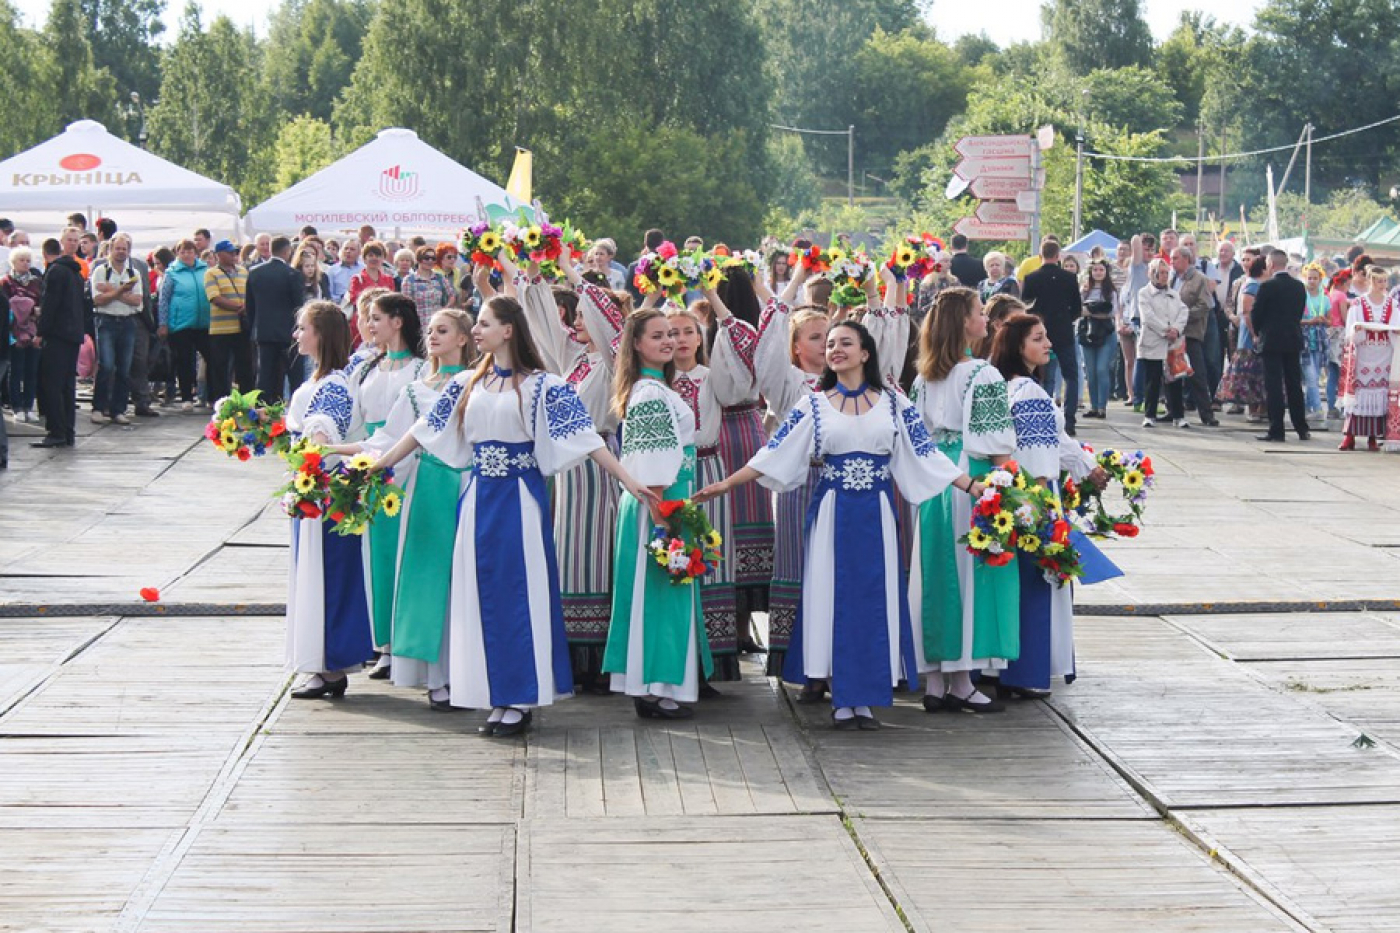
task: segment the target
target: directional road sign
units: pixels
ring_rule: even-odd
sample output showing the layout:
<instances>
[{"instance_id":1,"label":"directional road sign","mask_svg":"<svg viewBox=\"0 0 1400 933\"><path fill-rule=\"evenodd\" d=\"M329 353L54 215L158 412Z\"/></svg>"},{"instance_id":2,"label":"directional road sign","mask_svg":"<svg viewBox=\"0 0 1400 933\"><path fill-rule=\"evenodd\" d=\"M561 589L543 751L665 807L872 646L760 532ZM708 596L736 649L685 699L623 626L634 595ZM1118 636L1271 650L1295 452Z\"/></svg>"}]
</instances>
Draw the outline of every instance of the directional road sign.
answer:
<instances>
[{"instance_id":1,"label":"directional road sign","mask_svg":"<svg viewBox=\"0 0 1400 933\"><path fill-rule=\"evenodd\" d=\"M976 219L984 223L998 225L1010 224L1017 225L1029 225L1031 218L1029 214L1019 210L1014 202L1000 201L983 201L976 209Z\"/></svg>"},{"instance_id":2,"label":"directional road sign","mask_svg":"<svg viewBox=\"0 0 1400 933\"><path fill-rule=\"evenodd\" d=\"M990 158L964 158L955 166L954 173L962 178L970 180L993 177L1000 178L1015 178L1023 180L1028 184L1031 177L1031 160L1028 154L1020 157Z\"/></svg>"},{"instance_id":3,"label":"directional road sign","mask_svg":"<svg viewBox=\"0 0 1400 933\"><path fill-rule=\"evenodd\" d=\"M974 240L1011 241L1028 239L1030 231L1029 226L1024 224L998 224L984 223L972 218L963 218L954 225L954 231Z\"/></svg>"},{"instance_id":4,"label":"directional road sign","mask_svg":"<svg viewBox=\"0 0 1400 933\"><path fill-rule=\"evenodd\" d=\"M970 136L962 137L955 143L954 148L958 155L965 158L1029 158L1031 152L1032 138L1027 136Z\"/></svg>"},{"instance_id":5,"label":"directional road sign","mask_svg":"<svg viewBox=\"0 0 1400 933\"><path fill-rule=\"evenodd\" d=\"M983 199L1006 200L1015 200L1021 193L1033 190L1028 174L1027 177L1013 178L978 177L971 181L969 193L975 197Z\"/></svg>"}]
</instances>

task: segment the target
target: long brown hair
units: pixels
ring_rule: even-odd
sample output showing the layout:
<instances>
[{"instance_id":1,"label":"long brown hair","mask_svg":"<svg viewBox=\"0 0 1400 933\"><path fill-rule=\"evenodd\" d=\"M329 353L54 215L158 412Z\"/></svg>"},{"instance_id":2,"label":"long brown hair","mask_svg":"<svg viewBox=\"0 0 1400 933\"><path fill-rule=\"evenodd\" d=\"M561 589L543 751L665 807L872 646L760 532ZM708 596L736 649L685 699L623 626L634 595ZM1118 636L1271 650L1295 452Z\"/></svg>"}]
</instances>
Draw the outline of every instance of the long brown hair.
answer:
<instances>
[{"instance_id":1,"label":"long brown hair","mask_svg":"<svg viewBox=\"0 0 1400 933\"><path fill-rule=\"evenodd\" d=\"M925 318L920 328L917 367L920 376L929 383L944 380L964 358L967 348L967 323L976 308L978 299L974 291L966 287L956 286L943 289L935 296L932 310Z\"/></svg>"},{"instance_id":2,"label":"long brown hair","mask_svg":"<svg viewBox=\"0 0 1400 933\"><path fill-rule=\"evenodd\" d=\"M482 314L489 310L499 324L513 328L509 344L513 370L510 378L513 389L517 395L523 420L523 399L519 391L520 384L526 376L544 369L544 364L532 338L522 306L513 298L503 295L497 295L486 301L482 308ZM467 398L476 385L490 373L495 364L494 354L485 353L472 376L457 408L457 417L460 424L464 418Z\"/></svg>"},{"instance_id":3,"label":"long brown hair","mask_svg":"<svg viewBox=\"0 0 1400 933\"><path fill-rule=\"evenodd\" d=\"M666 313L658 307L638 309L627 318L621 336L615 366L613 399L612 404L614 410L620 418L625 418L627 405L632 389L641 378L641 362L636 346L637 340L649 322L658 318L666 319ZM668 361L663 367L663 373L668 386L675 373L674 361Z\"/></svg>"},{"instance_id":4,"label":"long brown hair","mask_svg":"<svg viewBox=\"0 0 1400 933\"><path fill-rule=\"evenodd\" d=\"M1036 326L1043 326L1043 320L1036 315L1025 313L1017 313L1007 318L996 332L991 352L990 361L1008 381L1017 376L1036 378L1038 367L1034 369L1027 366L1023 357L1022 348L1028 336Z\"/></svg>"},{"instance_id":5,"label":"long brown hair","mask_svg":"<svg viewBox=\"0 0 1400 933\"><path fill-rule=\"evenodd\" d=\"M310 326L316 331L318 339L318 350L313 378L320 379L332 372L343 369L348 365L351 339L348 322L344 314L334 302L314 300L302 305L297 316L303 326Z\"/></svg>"},{"instance_id":6,"label":"long brown hair","mask_svg":"<svg viewBox=\"0 0 1400 933\"><path fill-rule=\"evenodd\" d=\"M471 336L473 321L469 313L461 309L448 307L444 307L435 312L429 322L430 328L433 320L439 317L445 317L450 320L458 332L468 338L467 343L460 348L459 355L460 365L464 366L469 365L473 354ZM439 371L441 362L434 356L430 361L430 375L436 375Z\"/></svg>"}]
</instances>

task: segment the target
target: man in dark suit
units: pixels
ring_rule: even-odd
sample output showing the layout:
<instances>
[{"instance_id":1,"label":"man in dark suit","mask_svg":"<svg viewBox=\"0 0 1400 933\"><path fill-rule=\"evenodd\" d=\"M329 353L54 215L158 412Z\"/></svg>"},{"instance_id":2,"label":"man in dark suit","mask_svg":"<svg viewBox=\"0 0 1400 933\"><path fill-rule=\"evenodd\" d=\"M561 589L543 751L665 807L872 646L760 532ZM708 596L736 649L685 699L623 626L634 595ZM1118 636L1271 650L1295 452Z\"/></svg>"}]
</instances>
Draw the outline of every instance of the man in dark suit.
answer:
<instances>
[{"instance_id":1,"label":"man in dark suit","mask_svg":"<svg viewBox=\"0 0 1400 933\"><path fill-rule=\"evenodd\" d=\"M1063 269L1060 263L1060 246L1056 241L1048 240L1041 245L1042 266L1026 276L1021 299L1030 306L1030 312L1042 318L1051 342L1054 357L1041 373L1041 384L1053 397L1058 378L1063 377L1065 386L1063 407L1067 434L1075 436L1075 420L1080 390L1080 376L1075 339L1075 325L1082 313L1082 298L1077 277Z\"/></svg>"},{"instance_id":2,"label":"man in dark suit","mask_svg":"<svg viewBox=\"0 0 1400 933\"><path fill-rule=\"evenodd\" d=\"M302 303L304 291L301 274L290 267L287 261L291 251L290 239L280 235L271 240L271 258L248 273L245 301L245 312L249 328L257 347L258 375L257 385L263 402L282 400L284 379L291 385L289 391L294 392L303 380L302 358L291 350L297 312Z\"/></svg>"},{"instance_id":3,"label":"man in dark suit","mask_svg":"<svg viewBox=\"0 0 1400 933\"><path fill-rule=\"evenodd\" d=\"M1266 402L1269 420L1269 432L1256 439L1269 442L1283 442L1285 438L1283 419L1285 398L1293 426L1302 440L1311 437L1305 416L1300 357L1304 342L1301 326L1307 303L1306 289L1302 282L1287 274L1288 255L1280 250L1275 250L1268 255L1270 277L1259 287L1251 313L1251 322L1261 346L1260 353L1263 361Z\"/></svg>"},{"instance_id":4,"label":"man in dark suit","mask_svg":"<svg viewBox=\"0 0 1400 933\"><path fill-rule=\"evenodd\" d=\"M967 253L968 243L967 237L961 234L954 234L951 240L952 257L950 263L950 272L963 286L976 289L981 281L987 278L983 263Z\"/></svg>"},{"instance_id":5,"label":"man in dark suit","mask_svg":"<svg viewBox=\"0 0 1400 933\"><path fill-rule=\"evenodd\" d=\"M37 335L42 339L39 368L38 395L47 428L45 437L30 446L44 448L74 447L76 434L76 382L79 351L85 337L84 320L87 292L81 267L77 260L80 232L76 227L67 227L58 241L48 239L43 245L45 269Z\"/></svg>"}]
</instances>

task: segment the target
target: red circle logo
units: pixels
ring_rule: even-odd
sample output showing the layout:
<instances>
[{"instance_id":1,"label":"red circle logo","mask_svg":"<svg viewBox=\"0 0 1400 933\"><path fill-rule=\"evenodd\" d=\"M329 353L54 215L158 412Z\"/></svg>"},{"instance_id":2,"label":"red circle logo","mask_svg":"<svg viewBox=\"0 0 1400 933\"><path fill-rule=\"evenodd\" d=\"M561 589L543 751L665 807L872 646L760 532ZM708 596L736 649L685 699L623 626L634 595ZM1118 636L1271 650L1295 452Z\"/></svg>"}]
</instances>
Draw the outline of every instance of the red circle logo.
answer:
<instances>
[{"instance_id":1,"label":"red circle logo","mask_svg":"<svg viewBox=\"0 0 1400 933\"><path fill-rule=\"evenodd\" d=\"M60 167L69 171L85 171L94 169L101 165L101 159L95 155L83 153L79 153L63 157L59 163Z\"/></svg>"}]
</instances>

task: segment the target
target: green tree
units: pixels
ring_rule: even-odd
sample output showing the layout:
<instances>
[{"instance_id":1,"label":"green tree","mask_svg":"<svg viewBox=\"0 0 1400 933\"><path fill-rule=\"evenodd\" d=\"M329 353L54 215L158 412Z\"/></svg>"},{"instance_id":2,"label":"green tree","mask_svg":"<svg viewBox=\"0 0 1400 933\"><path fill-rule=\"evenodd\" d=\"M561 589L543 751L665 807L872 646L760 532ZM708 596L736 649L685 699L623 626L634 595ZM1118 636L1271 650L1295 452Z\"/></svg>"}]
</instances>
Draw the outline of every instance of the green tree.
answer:
<instances>
[{"instance_id":1,"label":"green tree","mask_svg":"<svg viewBox=\"0 0 1400 933\"><path fill-rule=\"evenodd\" d=\"M768 143L768 162L774 178L769 197L770 204L792 215L816 209L821 205L820 185L810 159L806 153L803 139L798 134L776 133L771 136Z\"/></svg>"},{"instance_id":2,"label":"green tree","mask_svg":"<svg viewBox=\"0 0 1400 933\"><path fill-rule=\"evenodd\" d=\"M264 94L286 114L305 114L324 121L330 120L336 98L349 83L355 64L360 59L363 39L372 15L372 8L368 0L283 0L282 5L272 14L264 55Z\"/></svg>"},{"instance_id":3,"label":"green tree","mask_svg":"<svg viewBox=\"0 0 1400 933\"><path fill-rule=\"evenodd\" d=\"M990 76L989 70L965 65L951 48L936 40L929 29L920 26L892 34L878 28L856 55L851 93L863 168L888 178L899 154L936 138L950 119L963 110L969 89L974 83Z\"/></svg>"},{"instance_id":4,"label":"green tree","mask_svg":"<svg viewBox=\"0 0 1400 933\"><path fill-rule=\"evenodd\" d=\"M330 125L310 115L301 114L284 123L279 130L272 148L272 160L274 164L274 183L277 191L283 190L333 163L338 155Z\"/></svg>"},{"instance_id":5,"label":"green tree","mask_svg":"<svg viewBox=\"0 0 1400 933\"><path fill-rule=\"evenodd\" d=\"M217 17L206 32L197 9L192 2L186 9L177 40L166 55L158 104L148 111L151 149L176 163L234 187L250 205L269 193L273 168L265 155L271 143L271 118L266 103L258 96L259 47L251 31L241 31L226 17Z\"/></svg>"},{"instance_id":6,"label":"green tree","mask_svg":"<svg viewBox=\"0 0 1400 933\"><path fill-rule=\"evenodd\" d=\"M49 100L35 93L34 75L38 73L42 50L38 37L30 30L19 26L17 12L8 0L0 0L0 60L7 64L0 72L0 98L13 102L24 101L24 105L12 104L8 109L7 118L0 122L0 151L5 157L34 145L43 140L57 120L50 117Z\"/></svg>"},{"instance_id":7,"label":"green tree","mask_svg":"<svg viewBox=\"0 0 1400 933\"><path fill-rule=\"evenodd\" d=\"M1085 74L1096 69L1151 65L1153 47L1152 36L1142 14L1140 0L1049 0L1042 8L1042 21L1046 38L1058 50L1069 69L1077 74Z\"/></svg>"},{"instance_id":8,"label":"green tree","mask_svg":"<svg viewBox=\"0 0 1400 933\"><path fill-rule=\"evenodd\" d=\"M42 35L37 86L45 89L42 107L49 114L48 131L55 132L78 119L93 119L112 126L115 114L116 90L111 74L94 63L93 51L77 0L53 0Z\"/></svg>"},{"instance_id":9,"label":"green tree","mask_svg":"<svg viewBox=\"0 0 1400 933\"><path fill-rule=\"evenodd\" d=\"M160 57L157 43L166 28L162 20L166 9L166 0L79 0L78 5L92 45L95 64L111 73L115 81L118 94L125 100L133 90L147 101L153 100L160 86Z\"/></svg>"},{"instance_id":10,"label":"green tree","mask_svg":"<svg viewBox=\"0 0 1400 933\"><path fill-rule=\"evenodd\" d=\"M992 63L1000 54L999 46L984 31L975 35L971 34L965 34L959 37L953 44L953 49L962 63L970 68L986 63Z\"/></svg>"}]
</instances>

